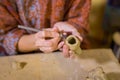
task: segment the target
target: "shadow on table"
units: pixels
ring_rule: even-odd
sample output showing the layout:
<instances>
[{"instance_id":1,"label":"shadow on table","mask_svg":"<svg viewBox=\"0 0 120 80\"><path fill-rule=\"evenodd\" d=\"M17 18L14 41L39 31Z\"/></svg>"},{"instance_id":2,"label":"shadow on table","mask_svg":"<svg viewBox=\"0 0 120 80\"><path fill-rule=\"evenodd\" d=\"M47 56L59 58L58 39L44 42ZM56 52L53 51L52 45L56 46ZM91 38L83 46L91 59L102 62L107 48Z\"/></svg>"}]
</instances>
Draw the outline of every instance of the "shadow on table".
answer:
<instances>
[{"instance_id":1,"label":"shadow on table","mask_svg":"<svg viewBox=\"0 0 120 80\"><path fill-rule=\"evenodd\" d=\"M111 73L113 72L106 74L108 78L108 80L120 80L120 73L113 73L115 72Z\"/></svg>"},{"instance_id":2,"label":"shadow on table","mask_svg":"<svg viewBox=\"0 0 120 80\"><path fill-rule=\"evenodd\" d=\"M99 50L101 49L97 49L95 50L89 50L83 51L83 53L78 57L81 59L85 59L86 60L87 59L94 60L102 64L112 62L117 62L117 60L114 55L112 51L113 50L107 49L103 49Z\"/></svg>"}]
</instances>

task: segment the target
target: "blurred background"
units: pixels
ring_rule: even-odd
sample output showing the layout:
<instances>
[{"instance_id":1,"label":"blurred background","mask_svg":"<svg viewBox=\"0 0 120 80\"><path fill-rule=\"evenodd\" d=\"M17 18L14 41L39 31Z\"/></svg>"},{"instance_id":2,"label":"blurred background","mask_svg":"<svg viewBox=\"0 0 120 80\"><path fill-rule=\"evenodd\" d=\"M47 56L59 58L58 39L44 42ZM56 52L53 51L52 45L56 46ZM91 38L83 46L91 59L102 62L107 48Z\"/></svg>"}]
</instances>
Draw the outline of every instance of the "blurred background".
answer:
<instances>
[{"instance_id":1,"label":"blurred background","mask_svg":"<svg viewBox=\"0 0 120 80\"><path fill-rule=\"evenodd\" d=\"M90 40L91 47L92 49L101 48L111 48L113 51L116 57L120 60L120 0L92 0L92 5L90 15L89 22L90 20L90 31L88 35L88 39Z\"/></svg>"}]
</instances>

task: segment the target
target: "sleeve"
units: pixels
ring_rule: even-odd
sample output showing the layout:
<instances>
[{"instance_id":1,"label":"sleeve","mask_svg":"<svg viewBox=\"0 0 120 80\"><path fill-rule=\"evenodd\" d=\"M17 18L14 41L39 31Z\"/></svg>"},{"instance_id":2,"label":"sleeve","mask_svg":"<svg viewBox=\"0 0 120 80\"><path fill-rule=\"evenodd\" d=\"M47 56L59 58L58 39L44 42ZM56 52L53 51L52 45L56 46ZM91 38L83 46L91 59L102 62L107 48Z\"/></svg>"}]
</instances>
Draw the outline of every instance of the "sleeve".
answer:
<instances>
[{"instance_id":1,"label":"sleeve","mask_svg":"<svg viewBox=\"0 0 120 80\"><path fill-rule=\"evenodd\" d=\"M2 43L7 53L7 54L12 55L16 54L17 52L17 44L19 40L19 38L26 32L23 30L21 30L17 28L18 22L17 21L10 13L6 8L5 6L1 5L0 6L0 35L4 35L4 37L2 41Z\"/></svg>"},{"instance_id":2,"label":"sleeve","mask_svg":"<svg viewBox=\"0 0 120 80\"><path fill-rule=\"evenodd\" d=\"M89 14L90 10L91 0L74 0L72 6L70 8L68 15L67 22L71 24L76 28L77 28L78 31L82 34L83 33L84 34L88 32L89 28Z\"/></svg>"},{"instance_id":3,"label":"sleeve","mask_svg":"<svg viewBox=\"0 0 120 80\"><path fill-rule=\"evenodd\" d=\"M89 27L89 15L91 3L91 0L74 0L71 7L70 6L69 12L67 18L67 22L75 27L80 33L83 38L83 44L86 43L84 44L88 44L88 41L87 43L86 38L84 38L87 33L88 33Z\"/></svg>"},{"instance_id":4,"label":"sleeve","mask_svg":"<svg viewBox=\"0 0 120 80\"><path fill-rule=\"evenodd\" d=\"M7 54L12 55L17 54L18 51L17 50L18 45L17 47L17 45L19 40L21 37L25 32L24 30L14 29L12 30L6 34L4 38L3 45L7 53Z\"/></svg>"}]
</instances>

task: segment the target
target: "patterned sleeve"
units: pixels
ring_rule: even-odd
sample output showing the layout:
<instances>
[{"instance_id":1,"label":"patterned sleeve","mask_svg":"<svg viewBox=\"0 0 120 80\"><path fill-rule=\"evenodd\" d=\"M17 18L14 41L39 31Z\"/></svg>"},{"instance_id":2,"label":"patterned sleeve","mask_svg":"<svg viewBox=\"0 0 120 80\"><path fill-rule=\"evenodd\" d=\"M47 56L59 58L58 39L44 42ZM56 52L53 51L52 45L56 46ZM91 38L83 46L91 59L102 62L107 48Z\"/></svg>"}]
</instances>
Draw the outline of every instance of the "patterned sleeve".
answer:
<instances>
[{"instance_id":1,"label":"patterned sleeve","mask_svg":"<svg viewBox=\"0 0 120 80\"><path fill-rule=\"evenodd\" d=\"M84 34L88 32L89 26L89 21L88 23L89 19L89 14L90 10L91 0L74 0L72 6L71 6L69 11L68 16L67 22L71 24L76 28L77 28L78 31L82 34Z\"/></svg>"},{"instance_id":2,"label":"patterned sleeve","mask_svg":"<svg viewBox=\"0 0 120 80\"><path fill-rule=\"evenodd\" d=\"M17 52L17 48L18 46L17 45L20 38L25 32L24 30L15 29L6 34L5 39L4 37L3 45L7 53L7 54L12 55L17 54L18 50Z\"/></svg>"},{"instance_id":3,"label":"patterned sleeve","mask_svg":"<svg viewBox=\"0 0 120 80\"><path fill-rule=\"evenodd\" d=\"M17 26L19 24L15 18L14 18L12 14L10 14L10 13L6 8L5 6L1 5L0 6L0 38L3 34L4 36L2 41L0 41L0 44L1 42L8 55L13 55L17 53L17 44L19 40L19 39L25 32L25 31L18 29Z\"/></svg>"}]
</instances>

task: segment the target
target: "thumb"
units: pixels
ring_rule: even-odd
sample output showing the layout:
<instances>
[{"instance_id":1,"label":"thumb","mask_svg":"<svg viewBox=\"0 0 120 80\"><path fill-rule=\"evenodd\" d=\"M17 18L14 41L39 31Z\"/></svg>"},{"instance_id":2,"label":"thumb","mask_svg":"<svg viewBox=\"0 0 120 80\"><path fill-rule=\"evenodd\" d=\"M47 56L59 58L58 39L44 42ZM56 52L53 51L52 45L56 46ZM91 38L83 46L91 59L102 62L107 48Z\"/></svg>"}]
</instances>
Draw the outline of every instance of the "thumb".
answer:
<instances>
[{"instance_id":1,"label":"thumb","mask_svg":"<svg viewBox=\"0 0 120 80\"><path fill-rule=\"evenodd\" d=\"M74 35L81 41L83 41L83 37L79 34L81 33L75 32L73 32L73 36Z\"/></svg>"},{"instance_id":2,"label":"thumb","mask_svg":"<svg viewBox=\"0 0 120 80\"><path fill-rule=\"evenodd\" d=\"M59 32L59 29L57 27L53 27L53 29L52 30L56 32Z\"/></svg>"}]
</instances>

